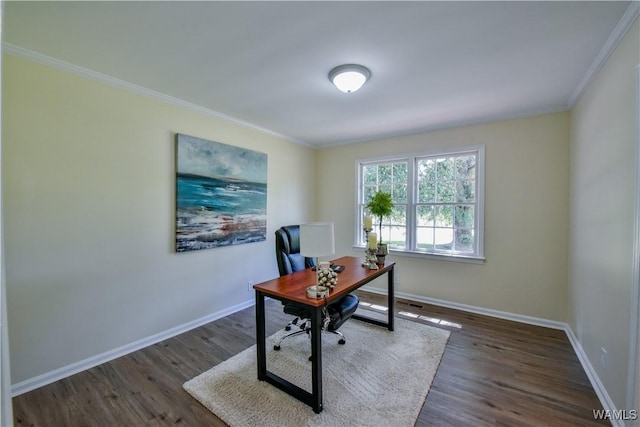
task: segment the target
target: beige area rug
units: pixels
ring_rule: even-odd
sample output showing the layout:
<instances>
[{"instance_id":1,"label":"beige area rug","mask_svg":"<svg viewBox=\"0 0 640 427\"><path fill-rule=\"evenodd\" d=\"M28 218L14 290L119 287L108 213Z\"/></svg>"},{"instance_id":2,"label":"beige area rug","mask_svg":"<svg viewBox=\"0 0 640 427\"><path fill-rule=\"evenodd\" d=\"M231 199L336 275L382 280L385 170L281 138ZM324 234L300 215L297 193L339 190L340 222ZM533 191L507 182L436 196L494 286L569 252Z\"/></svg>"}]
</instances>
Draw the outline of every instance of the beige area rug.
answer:
<instances>
[{"instance_id":1,"label":"beige area rug","mask_svg":"<svg viewBox=\"0 0 640 427\"><path fill-rule=\"evenodd\" d=\"M347 341L346 345L337 345L338 336L323 332L323 411L316 415L311 408L271 385L257 380L256 353L255 345L198 376L184 384L184 389L231 427L262 426L386 426L391 427L414 426L440 362L449 336L448 331L409 321L396 318L395 331L391 332L384 328L353 319L345 323L339 330L345 334ZM310 340L304 334L284 340L280 351L273 351L273 345L285 330L267 338L267 369L309 391L311 386Z\"/></svg>"}]
</instances>

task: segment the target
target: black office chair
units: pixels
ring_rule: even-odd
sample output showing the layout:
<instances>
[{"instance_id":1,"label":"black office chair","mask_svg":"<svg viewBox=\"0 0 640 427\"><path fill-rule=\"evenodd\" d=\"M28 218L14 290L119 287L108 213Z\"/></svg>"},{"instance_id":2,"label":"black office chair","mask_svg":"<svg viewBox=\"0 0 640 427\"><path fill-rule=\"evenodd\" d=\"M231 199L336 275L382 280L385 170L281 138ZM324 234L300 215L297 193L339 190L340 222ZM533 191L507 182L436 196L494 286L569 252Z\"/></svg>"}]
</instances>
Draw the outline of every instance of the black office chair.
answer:
<instances>
[{"instance_id":1,"label":"black office chair","mask_svg":"<svg viewBox=\"0 0 640 427\"><path fill-rule=\"evenodd\" d=\"M280 276L282 276L311 267L315 266L314 259L302 256L300 252L300 225L281 226L275 233L276 255ZM323 330L336 334L340 336L339 344L346 344L345 336L337 329L351 317L358 307L359 301L357 295L349 294L339 300L328 305L323 316ZM283 303L285 313L296 317L284 328L289 331L294 325L299 326L300 330L284 336L280 340L273 348L279 351L281 342L286 338L300 334L310 332L310 312L305 306L294 303Z\"/></svg>"}]
</instances>

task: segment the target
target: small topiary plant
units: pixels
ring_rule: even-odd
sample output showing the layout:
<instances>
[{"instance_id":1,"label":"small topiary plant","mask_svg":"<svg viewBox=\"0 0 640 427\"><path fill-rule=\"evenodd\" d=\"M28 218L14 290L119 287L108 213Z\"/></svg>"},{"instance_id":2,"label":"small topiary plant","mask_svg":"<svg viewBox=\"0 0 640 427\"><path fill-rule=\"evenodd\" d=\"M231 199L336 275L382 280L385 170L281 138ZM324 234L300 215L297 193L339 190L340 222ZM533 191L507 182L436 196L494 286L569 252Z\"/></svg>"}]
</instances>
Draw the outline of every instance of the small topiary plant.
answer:
<instances>
[{"instance_id":1,"label":"small topiary plant","mask_svg":"<svg viewBox=\"0 0 640 427\"><path fill-rule=\"evenodd\" d=\"M382 244L381 232L382 226L382 220L387 217L391 215L394 205L391 194L386 192L381 191L377 191L371 198L369 202L366 206L370 213L378 218L379 222L379 235L380 243Z\"/></svg>"}]
</instances>

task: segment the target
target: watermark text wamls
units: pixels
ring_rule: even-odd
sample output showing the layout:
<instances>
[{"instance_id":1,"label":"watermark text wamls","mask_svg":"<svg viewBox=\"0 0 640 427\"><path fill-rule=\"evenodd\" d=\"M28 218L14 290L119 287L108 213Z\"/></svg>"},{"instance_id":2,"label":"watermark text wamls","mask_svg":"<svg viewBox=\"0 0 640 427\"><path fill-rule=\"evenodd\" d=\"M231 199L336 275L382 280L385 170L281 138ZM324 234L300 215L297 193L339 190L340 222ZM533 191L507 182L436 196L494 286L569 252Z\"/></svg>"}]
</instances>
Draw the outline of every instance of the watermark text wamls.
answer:
<instances>
[{"instance_id":1,"label":"watermark text wamls","mask_svg":"<svg viewBox=\"0 0 640 427\"><path fill-rule=\"evenodd\" d=\"M607 409L595 410L594 408L593 413L594 419L599 420L620 420L625 421L630 420L634 420L638 419L638 411L634 409L630 410L611 410Z\"/></svg>"}]
</instances>

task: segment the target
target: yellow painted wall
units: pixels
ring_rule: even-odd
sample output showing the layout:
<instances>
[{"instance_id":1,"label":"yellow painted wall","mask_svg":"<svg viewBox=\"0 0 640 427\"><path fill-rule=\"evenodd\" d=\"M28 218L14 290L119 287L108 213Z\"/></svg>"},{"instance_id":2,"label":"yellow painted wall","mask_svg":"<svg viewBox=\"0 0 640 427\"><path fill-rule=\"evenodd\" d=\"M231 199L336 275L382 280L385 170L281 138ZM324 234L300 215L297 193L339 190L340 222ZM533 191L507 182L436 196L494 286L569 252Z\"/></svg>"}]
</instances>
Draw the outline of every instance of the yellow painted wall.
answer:
<instances>
[{"instance_id":1,"label":"yellow painted wall","mask_svg":"<svg viewBox=\"0 0 640 427\"><path fill-rule=\"evenodd\" d=\"M569 322L594 368L617 408L625 409L628 371L631 296L633 269L633 250L636 185L635 173L637 153L636 127L638 122L636 76L636 68L640 62L640 24L636 21L573 110L571 118L571 222L569 272ZM608 361L606 369L601 365L601 348L606 349Z\"/></svg>"},{"instance_id":2,"label":"yellow painted wall","mask_svg":"<svg viewBox=\"0 0 640 427\"><path fill-rule=\"evenodd\" d=\"M569 117L567 112L521 119L509 120L330 148L318 151L318 218L335 221L337 253L361 253L352 249L355 223L356 161L365 158L478 145L486 145L485 244L486 263L479 265L447 261L394 256L389 257L396 262L399 279L397 291L415 295L557 321L566 321L566 301L568 205Z\"/></svg>"},{"instance_id":3,"label":"yellow painted wall","mask_svg":"<svg viewBox=\"0 0 640 427\"><path fill-rule=\"evenodd\" d=\"M12 378L14 384L117 348L253 299L253 292L247 289L248 279L257 282L277 276L273 235L278 226L311 220L315 205L312 196L315 154L312 149L208 115L10 55L3 56L3 179L4 235ZM184 253L174 252L175 208L175 133L181 133L268 153L268 208L267 241L263 242Z\"/></svg>"}]
</instances>

